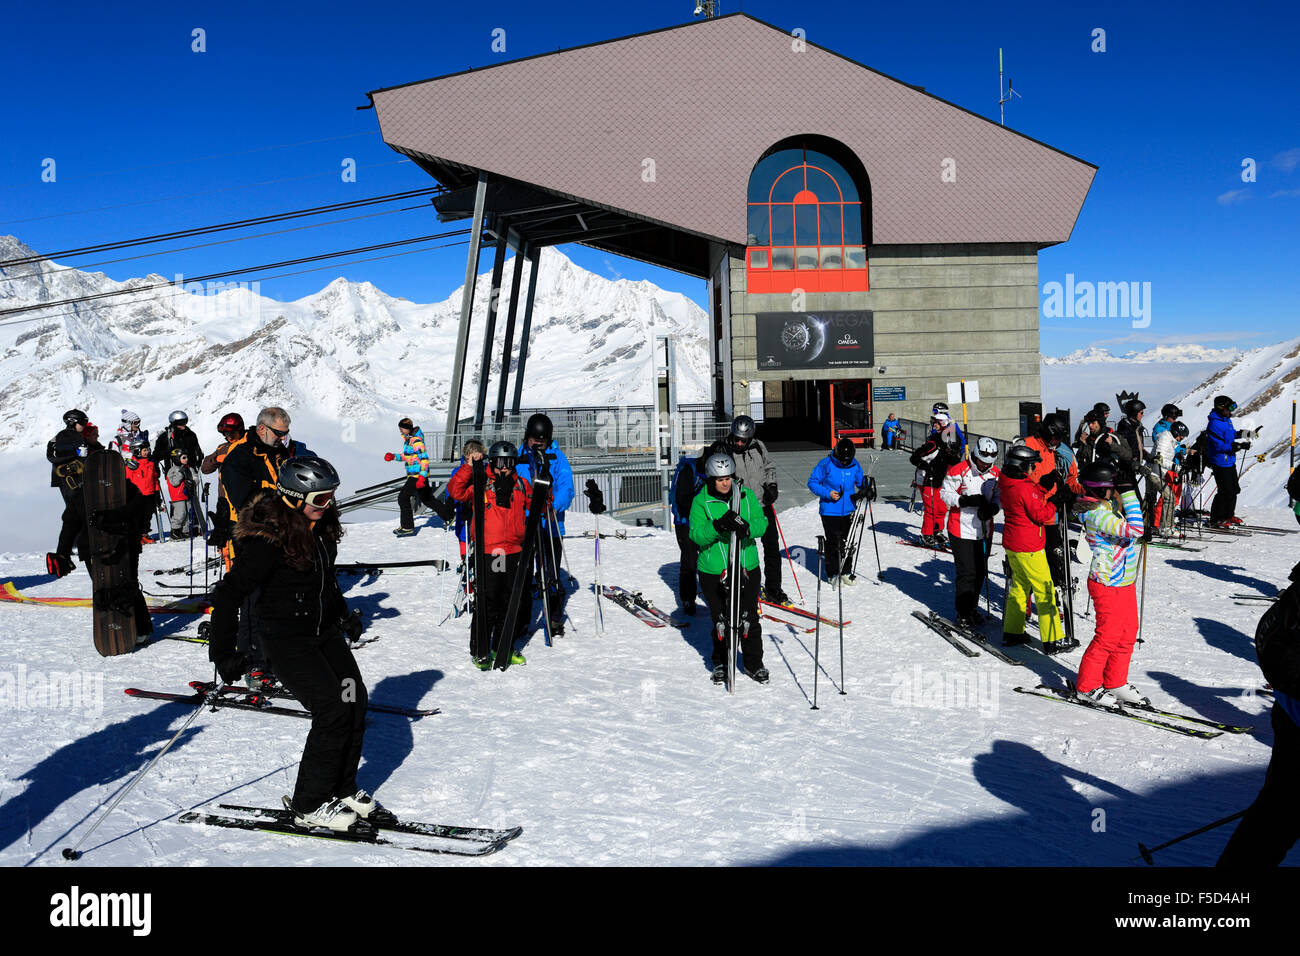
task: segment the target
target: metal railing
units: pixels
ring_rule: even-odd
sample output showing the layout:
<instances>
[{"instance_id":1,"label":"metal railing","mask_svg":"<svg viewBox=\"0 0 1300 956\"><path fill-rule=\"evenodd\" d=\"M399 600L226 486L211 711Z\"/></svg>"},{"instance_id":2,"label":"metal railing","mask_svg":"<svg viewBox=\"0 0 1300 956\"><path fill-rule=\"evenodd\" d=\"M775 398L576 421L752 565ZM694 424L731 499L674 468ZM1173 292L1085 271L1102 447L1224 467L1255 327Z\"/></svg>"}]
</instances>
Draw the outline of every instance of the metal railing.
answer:
<instances>
[{"instance_id":1,"label":"metal railing","mask_svg":"<svg viewBox=\"0 0 1300 956\"><path fill-rule=\"evenodd\" d=\"M913 450L923 444L929 436L930 430L930 423L906 419L897 419L902 428L898 437L897 447L909 450ZM969 448L973 446L980 438L987 437L992 439L998 446L998 462L1005 460L1005 454L1012 446L1012 442L1004 439L973 432L965 432ZM883 435L883 422L881 432Z\"/></svg>"}]
</instances>

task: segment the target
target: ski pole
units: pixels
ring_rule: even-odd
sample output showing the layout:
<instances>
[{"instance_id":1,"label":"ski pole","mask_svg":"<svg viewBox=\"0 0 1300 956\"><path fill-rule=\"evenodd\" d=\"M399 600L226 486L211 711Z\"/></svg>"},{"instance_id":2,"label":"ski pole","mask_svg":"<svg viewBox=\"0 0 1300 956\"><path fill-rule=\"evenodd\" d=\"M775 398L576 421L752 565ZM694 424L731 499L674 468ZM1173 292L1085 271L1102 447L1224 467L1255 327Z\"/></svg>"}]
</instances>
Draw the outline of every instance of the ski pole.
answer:
<instances>
[{"instance_id":1,"label":"ski pole","mask_svg":"<svg viewBox=\"0 0 1300 956\"><path fill-rule=\"evenodd\" d=\"M838 626L840 662L840 694L845 696L844 682L844 654L843 631L843 591L844 569L841 565L841 573L837 581L836 588L838 600Z\"/></svg>"},{"instance_id":2,"label":"ski pole","mask_svg":"<svg viewBox=\"0 0 1300 956\"><path fill-rule=\"evenodd\" d=\"M1153 854L1163 849L1205 832L1236 820L1244 816L1247 811L1243 810L1211 823L1161 844L1153 848L1149 848L1140 842L1138 844L1140 855L1148 865L1154 866Z\"/></svg>"},{"instance_id":3,"label":"ski pole","mask_svg":"<svg viewBox=\"0 0 1300 956\"><path fill-rule=\"evenodd\" d=\"M816 537L818 560L818 573L816 589L815 609L816 617L815 631L814 672L814 694L812 706L813 711L819 709L817 705L817 694L819 663L819 644L821 619L820 610L820 592L825 544L825 537L820 535Z\"/></svg>"},{"instance_id":4,"label":"ski pole","mask_svg":"<svg viewBox=\"0 0 1300 956\"><path fill-rule=\"evenodd\" d=\"M774 506L772 516L782 543L782 547L786 553L787 559L790 565L791 575L795 582L799 595L801 606L804 602L804 598L802 592L788 547L785 540Z\"/></svg>"},{"instance_id":5,"label":"ski pole","mask_svg":"<svg viewBox=\"0 0 1300 956\"><path fill-rule=\"evenodd\" d=\"M222 684L214 666L213 690L204 696L178 731L136 775L131 781L118 795L90 828L73 847L67 847L62 850L63 859L76 862L81 856L80 847L134 787L170 748L210 701L217 696Z\"/></svg>"},{"instance_id":6,"label":"ski pole","mask_svg":"<svg viewBox=\"0 0 1300 956\"><path fill-rule=\"evenodd\" d=\"M1144 612L1145 585L1147 561L1147 544L1144 540L1142 547L1140 558L1141 570L1141 581L1139 601L1139 610L1137 635L1135 641L1135 645L1142 643L1141 632L1143 624Z\"/></svg>"},{"instance_id":7,"label":"ski pole","mask_svg":"<svg viewBox=\"0 0 1300 956\"><path fill-rule=\"evenodd\" d=\"M599 543L600 539L599 524L599 514L594 515L595 525L594 554L594 569L596 604L596 614L597 634L604 636L603 611L601 603L602 595L599 566Z\"/></svg>"},{"instance_id":8,"label":"ski pole","mask_svg":"<svg viewBox=\"0 0 1300 956\"><path fill-rule=\"evenodd\" d=\"M871 527L873 540L873 544L878 567L877 583L883 580L883 570L879 553L878 542L874 519L874 513L871 498L867 502L869 512L871 519Z\"/></svg>"}]
</instances>

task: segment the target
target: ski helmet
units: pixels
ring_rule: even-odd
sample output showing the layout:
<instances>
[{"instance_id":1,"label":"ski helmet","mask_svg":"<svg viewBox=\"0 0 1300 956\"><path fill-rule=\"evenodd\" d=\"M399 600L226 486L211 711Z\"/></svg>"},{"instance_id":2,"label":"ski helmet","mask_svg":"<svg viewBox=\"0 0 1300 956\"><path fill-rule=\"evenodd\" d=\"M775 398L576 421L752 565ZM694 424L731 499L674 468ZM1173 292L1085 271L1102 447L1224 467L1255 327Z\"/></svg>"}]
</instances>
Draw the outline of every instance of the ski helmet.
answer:
<instances>
[{"instance_id":1,"label":"ski helmet","mask_svg":"<svg viewBox=\"0 0 1300 956\"><path fill-rule=\"evenodd\" d=\"M178 462L182 456L188 456L188 452L184 447L175 446L170 449L170 457L173 462Z\"/></svg>"},{"instance_id":2,"label":"ski helmet","mask_svg":"<svg viewBox=\"0 0 1300 956\"><path fill-rule=\"evenodd\" d=\"M127 409L123 409L121 415L121 423L125 426L131 427L134 426L138 427L141 423L141 419L139 415Z\"/></svg>"},{"instance_id":3,"label":"ski helmet","mask_svg":"<svg viewBox=\"0 0 1300 956\"><path fill-rule=\"evenodd\" d=\"M842 467L847 467L856 458L856 446L849 438L841 437L836 444L833 453L834 460Z\"/></svg>"},{"instance_id":4,"label":"ski helmet","mask_svg":"<svg viewBox=\"0 0 1300 956\"><path fill-rule=\"evenodd\" d=\"M950 424L951 420L949 414L945 411L935 411L931 417L931 421L945 427Z\"/></svg>"},{"instance_id":5,"label":"ski helmet","mask_svg":"<svg viewBox=\"0 0 1300 956\"><path fill-rule=\"evenodd\" d=\"M932 416L936 415L939 413L949 413L949 406L944 402L936 402L932 408Z\"/></svg>"},{"instance_id":6,"label":"ski helmet","mask_svg":"<svg viewBox=\"0 0 1300 956\"><path fill-rule=\"evenodd\" d=\"M246 430L242 416L235 412L231 412L222 417L217 426L217 431L223 435L230 433L244 433Z\"/></svg>"},{"instance_id":7,"label":"ski helmet","mask_svg":"<svg viewBox=\"0 0 1300 956\"><path fill-rule=\"evenodd\" d=\"M1018 445L1013 447L1007 452L1002 469L1002 473L1012 478L1025 478L1033 467L1042 461L1041 455L1037 450L1025 445Z\"/></svg>"},{"instance_id":8,"label":"ski helmet","mask_svg":"<svg viewBox=\"0 0 1300 956\"><path fill-rule=\"evenodd\" d=\"M494 467L503 469L507 467L514 469L518 456L516 448L509 442L501 440L491 444L487 457ZM499 465L498 462L505 462Z\"/></svg>"},{"instance_id":9,"label":"ski helmet","mask_svg":"<svg viewBox=\"0 0 1300 956\"><path fill-rule=\"evenodd\" d=\"M134 451L144 450L149 451L149 441L142 435L136 435L128 441L128 447Z\"/></svg>"},{"instance_id":10,"label":"ski helmet","mask_svg":"<svg viewBox=\"0 0 1300 956\"><path fill-rule=\"evenodd\" d=\"M705 463L705 474L707 478L712 479L735 476L735 463L730 455L723 453L713 453Z\"/></svg>"},{"instance_id":11,"label":"ski helmet","mask_svg":"<svg viewBox=\"0 0 1300 956\"><path fill-rule=\"evenodd\" d=\"M992 465L996 460L998 452L998 447L996 441L989 437L981 437L976 444L974 456L976 460L987 465Z\"/></svg>"},{"instance_id":12,"label":"ski helmet","mask_svg":"<svg viewBox=\"0 0 1300 956\"><path fill-rule=\"evenodd\" d=\"M1104 425L1108 419L1110 414L1110 406L1104 402L1099 402L1094 405L1093 411L1099 421Z\"/></svg>"},{"instance_id":13,"label":"ski helmet","mask_svg":"<svg viewBox=\"0 0 1300 956\"><path fill-rule=\"evenodd\" d=\"M1176 440L1181 440L1189 436L1189 430L1187 425L1180 421L1175 421L1170 426L1169 431Z\"/></svg>"},{"instance_id":14,"label":"ski helmet","mask_svg":"<svg viewBox=\"0 0 1300 956\"><path fill-rule=\"evenodd\" d=\"M74 428L79 425L84 426L89 421L86 413L78 409L72 409L65 412L62 417L66 427L70 428Z\"/></svg>"},{"instance_id":15,"label":"ski helmet","mask_svg":"<svg viewBox=\"0 0 1300 956\"><path fill-rule=\"evenodd\" d=\"M1228 395L1219 395L1214 400L1213 406L1216 410L1224 407L1230 413L1236 410L1237 405Z\"/></svg>"},{"instance_id":16,"label":"ski helmet","mask_svg":"<svg viewBox=\"0 0 1300 956\"><path fill-rule=\"evenodd\" d=\"M174 425L184 425L188 423L188 416L183 410L173 410L169 416L169 424Z\"/></svg>"},{"instance_id":17,"label":"ski helmet","mask_svg":"<svg viewBox=\"0 0 1300 956\"><path fill-rule=\"evenodd\" d=\"M1078 480L1083 487L1097 493L1096 497L1101 497L1105 490L1114 487L1115 467L1111 462L1103 460L1096 460L1085 466L1078 476Z\"/></svg>"},{"instance_id":18,"label":"ski helmet","mask_svg":"<svg viewBox=\"0 0 1300 956\"><path fill-rule=\"evenodd\" d=\"M1179 407L1171 403L1162 406L1161 413L1163 418L1171 420L1182 417L1183 413Z\"/></svg>"},{"instance_id":19,"label":"ski helmet","mask_svg":"<svg viewBox=\"0 0 1300 956\"><path fill-rule=\"evenodd\" d=\"M525 435L526 439L540 439L548 446L553 439L553 425L551 419L543 413L534 413L527 421Z\"/></svg>"},{"instance_id":20,"label":"ski helmet","mask_svg":"<svg viewBox=\"0 0 1300 956\"><path fill-rule=\"evenodd\" d=\"M325 460L317 457L291 458L280 467L276 482L276 489L287 504L297 509L307 505L323 509L330 505L341 482L339 475L333 466Z\"/></svg>"},{"instance_id":21,"label":"ski helmet","mask_svg":"<svg viewBox=\"0 0 1300 956\"><path fill-rule=\"evenodd\" d=\"M1039 435L1045 440L1056 440L1063 441L1068 437L1069 429L1062 415L1055 413L1049 413L1039 424Z\"/></svg>"},{"instance_id":22,"label":"ski helmet","mask_svg":"<svg viewBox=\"0 0 1300 956\"><path fill-rule=\"evenodd\" d=\"M1146 409L1145 403L1135 397L1124 402L1122 409L1127 417L1135 418Z\"/></svg>"},{"instance_id":23,"label":"ski helmet","mask_svg":"<svg viewBox=\"0 0 1300 956\"><path fill-rule=\"evenodd\" d=\"M750 415L739 415L732 421L729 434L730 441L733 446L752 441L756 435L756 424Z\"/></svg>"}]
</instances>

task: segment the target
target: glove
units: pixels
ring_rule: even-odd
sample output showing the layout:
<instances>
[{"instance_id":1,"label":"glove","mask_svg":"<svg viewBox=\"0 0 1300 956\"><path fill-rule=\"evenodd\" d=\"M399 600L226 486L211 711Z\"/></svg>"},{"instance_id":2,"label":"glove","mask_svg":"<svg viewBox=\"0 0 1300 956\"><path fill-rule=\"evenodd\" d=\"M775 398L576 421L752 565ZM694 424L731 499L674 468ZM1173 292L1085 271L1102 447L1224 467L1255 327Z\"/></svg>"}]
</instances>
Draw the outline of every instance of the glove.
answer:
<instances>
[{"instance_id":1,"label":"glove","mask_svg":"<svg viewBox=\"0 0 1300 956\"><path fill-rule=\"evenodd\" d=\"M969 494L960 496L958 502L959 507L965 508L970 507L979 507L987 501L982 494Z\"/></svg>"},{"instance_id":2,"label":"glove","mask_svg":"<svg viewBox=\"0 0 1300 956\"><path fill-rule=\"evenodd\" d=\"M384 455L384 460L387 462L391 462L397 459L394 453L389 452Z\"/></svg>"},{"instance_id":3,"label":"glove","mask_svg":"<svg viewBox=\"0 0 1300 956\"><path fill-rule=\"evenodd\" d=\"M1249 450L1251 447L1251 441L1241 441L1233 443L1232 448L1233 452L1240 450Z\"/></svg>"},{"instance_id":4,"label":"glove","mask_svg":"<svg viewBox=\"0 0 1300 956\"><path fill-rule=\"evenodd\" d=\"M1042 475L1039 480L1040 485L1050 496L1059 484L1059 477L1054 470L1049 470Z\"/></svg>"},{"instance_id":5,"label":"glove","mask_svg":"<svg viewBox=\"0 0 1300 956\"><path fill-rule=\"evenodd\" d=\"M248 664L244 655L236 652L220 657L213 662L221 678L224 683L236 683L243 677Z\"/></svg>"},{"instance_id":6,"label":"glove","mask_svg":"<svg viewBox=\"0 0 1300 956\"><path fill-rule=\"evenodd\" d=\"M363 628L360 609L353 609L349 614L340 620L340 629L349 642L354 642L360 638L363 632Z\"/></svg>"},{"instance_id":7,"label":"glove","mask_svg":"<svg viewBox=\"0 0 1300 956\"><path fill-rule=\"evenodd\" d=\"M416 484L416 488L421 489L425 488L428 484L426 476L422 475L417 478Z\"/></svg>"},{"instance_id":8,"label":"glove","mask_svg":"<svg viewBox=\"0 0 1300 956\"><path fill-rule=\"evenodd\" d=\"M229 540L229 523L227 518L217 516L214 512L207 512L210 531L208 542L213 548L221 549Z\"/></svg>"},{"instance_id":9,"label":"glove","mask_svg":"<svg viewBox=\"0 0 1300 956\"><path fill-rule=\"evenodd\" d=\"M603 514L606 510L602 491L593 479L588 479L585 486L584 494L589 500L589 510L591 514L596 515Z\"/></svg>"},{"instance_id":10,"label":"glove","mask_svg":"<svg viewBox=\"0 0 1300 956\"><path fill-rule=\"evenodd\" d=\"M983 498L980 495L982 503L977 507L977 518L982 521L986 521L990 520L1000 512L1000 507L993 502Z\"/></svg>"},{"instance_id":11,"label":"glove","mask_svg":"<svg viewBox=\"0 0 1300 956\"><path fill-rule=\"evenodd\" d=\"M730 510L713 522L714 529L720 534L726 534L736 532L746 535L749 530L749 525L735 512Z\"/></svg>"},{"instance_id":12,"label":"glove","mask_svg":"<svg viewBox=\"0 0 1300 956\"><path fill-rule=\"evenodd\" d=\"M129 534L135 529L136 523L125 506L111 509L98 510L91 512L88 519L89 526L109 534Z\"/></svg>"},{"instance_id":13,"label":"glove","mask_svg":"<svg viewBox=\"0 0 1300 956\"><path fill-rule=\"evenodd\" d=\"M763 491L762 504L766 506L774 504L778 496L778 488L776 483L763 484Z\"/></svg>"}]
</instances>

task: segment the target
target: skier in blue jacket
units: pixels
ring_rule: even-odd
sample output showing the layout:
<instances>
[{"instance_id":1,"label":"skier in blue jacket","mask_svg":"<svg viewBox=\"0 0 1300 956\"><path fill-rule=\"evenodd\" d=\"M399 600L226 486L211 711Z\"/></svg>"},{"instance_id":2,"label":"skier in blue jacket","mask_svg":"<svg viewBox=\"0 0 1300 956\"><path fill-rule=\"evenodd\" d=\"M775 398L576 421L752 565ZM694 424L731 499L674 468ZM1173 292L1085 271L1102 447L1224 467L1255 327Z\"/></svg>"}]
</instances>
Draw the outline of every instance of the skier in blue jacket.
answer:
<instances>
[{"instance_id":1,"label":"skier in blue jacket","mask_svg":"<svg viewBox=\"0 0 1300 956\"><path fill-rule=\"evenodd\" d=\"M868 484L856 459L856 446L849 438L840 438L832 453L815 465L808 481L808 489L820 499L819 509L826 538L826 572L829 583L834 587L840 577L844 542L847 537L858 502L868 495ZM846 576L845 583L852 583Z\"/></svg>"},{"instance_id":2,"label":"skier in blue jacket","mask_svg":"<svg viewBox=\"0 0 1300 956\"><path fill-rule=\"evenodd\" d=\"M536 472L544 470L550 475L554 522L550 514L542 516L541 537L537 547L539 564L545 561L545 575L548 582L548 605L551 633L556 636L563 635L564 606L568 592L562 581L562 547L565 513L574 498L574 483L571 465L553 438L553 424L546 414L535 413L527 421L524 441L521 445L516 474L532 484ZM545 457L545 469L535 468L537 457ZM530 601L535 588L530 586L527 591ZM525 621L531 621L531 603Z\"/></svg>"},{"instance_id":3,"label":"skier in blue jacket","mask_svg":"<svg viewBox=\"0 0 1300 956\"><path fill-rule=\"evenodd\" d=\"M1231 419L1231 414L1238 407L1229 396L1221 395L1214 399L1213 409L1209 415L1205 434L1208 462L1216 479L1217 491L1211 505L1209 519L1212 526L1230 529L1242 521L1234 515L1236 502L1240 489L1236 467L1236 452L1241 449L1250 449L1250 440L1238 441L1243 434L1236 430Z\"/></svg>"}]
</instances>

